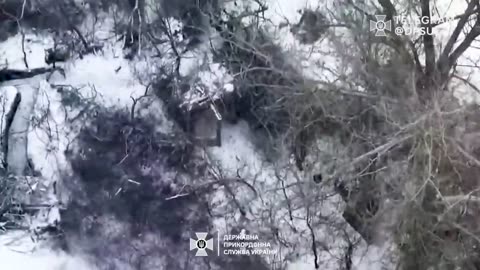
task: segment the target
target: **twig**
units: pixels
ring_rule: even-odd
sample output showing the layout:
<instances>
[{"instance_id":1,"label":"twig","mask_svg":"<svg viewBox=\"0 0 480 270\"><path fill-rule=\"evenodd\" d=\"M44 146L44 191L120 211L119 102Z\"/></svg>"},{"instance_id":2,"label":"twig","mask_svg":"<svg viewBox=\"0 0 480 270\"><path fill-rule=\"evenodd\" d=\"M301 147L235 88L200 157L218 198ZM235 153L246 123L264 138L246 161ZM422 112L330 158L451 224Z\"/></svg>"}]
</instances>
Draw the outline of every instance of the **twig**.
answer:
<instances>
[{"instance_id":1,"label":"twig","mask_svg":"<svg viewBox=\"0 0 480 270\"><path fill-rule=\"evenodd\" d=\"M284 196L285 197L288 209L290 221L293 221L293 216L290 201L287 194L285 189L285 185L284 180L280 178L277 171L275 171L275 173L277 180L281 182L282 187L282 191Z\"/></svg>"},{"instance_id":2,"label":"twig","mask_svg":"<svg viewBox=\"0 0 480 270\"><path fill-rule=\"evenodd\" d=\"M457 79L461 81L469 86L475 91L480 94L480 89L472 83L466 79L456 74L453 74L452 77Z\"/></svg>"},{"instance_id":3,"label":"twig","mask_svg":"<svg viewBox=\"0 0 480 270\"><path fill-rule=\"evenodd\" d=\"M25 49L25 34L22 28L20 27L21 28L22 44L23 59L25 66L28 71L29 67L27 60L27 55Z\"/></svg>"},{"instance_id":4,"label":"twig","mask_svg":"<svg viewBox=\"0 0 480 270\"><path fill-rule=\"evenodd\" d=\"M312 240L311 248L314 256L314 261L315 269L319 269L318 258L316 242L316 239L314 231L310 223L310 218L309 209L307 206L307 214L306 221L308 228L309 228Z\"/></svg>"},{"instance_id":5,"label":"twig","mask_svg":"<svg viewBox=\"0 0 480 270\"><path fill-rule=\"evenodd\" d=\"M164 200L171 200L183 197L190 195L190 193L180 193L178 194L167 198Z\"/></svg>"}]
</instances>

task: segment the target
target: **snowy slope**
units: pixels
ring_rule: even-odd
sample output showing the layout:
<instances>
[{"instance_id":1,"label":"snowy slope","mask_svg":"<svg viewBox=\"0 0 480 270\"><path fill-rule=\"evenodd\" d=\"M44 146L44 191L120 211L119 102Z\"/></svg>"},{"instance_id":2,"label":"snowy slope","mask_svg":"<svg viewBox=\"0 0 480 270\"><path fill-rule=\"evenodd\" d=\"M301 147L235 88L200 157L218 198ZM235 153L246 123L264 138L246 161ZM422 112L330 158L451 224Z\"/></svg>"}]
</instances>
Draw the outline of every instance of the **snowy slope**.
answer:
<instances>
[{"instance_id":1,"label":"snowy slope","mask_svg":"<svg viewBox=\"0 0 480 270\"><path fill-rule=\"evenodd\" d=\"M109 107L130 108L134 99L144 95L146 86L142 78L156 71L148 69L152 66L147 52L132 64L122 57L121 43L111 40L106 45L102 53L88 55L81 59L76 59L64 65L65 76L57 73L48 79L43 77L35 79L37 95L32 94L34 124L28 129L28 156L42 176L50 181L61 181L62 174L69 166L64 153L77 134L79 127L84 123L82 118L76 118L83 109L93 110L96 103ZM266 235L270 233L272 226L277 226L281 237L295 246L283 249L281 258L267 258L272 262L288 259L287 269L292 270L314 269L310 246L311 237L306 224L302 221L305 215L304 210L293 211L293 216L298 217L298 222L290 221L285 196L276 172L278 168L293 166L288 156L281 159L280 164L271 164L255 146L252 132L244 121L234 125L223 125L222 147L206 149L205 156L213 162L217 162L224 176L234 178L238 174L250 184L255 183L258 194L241 185L236 185L239 202L248 209L246 217L241 217L233 207L225 204L229 195L226 191L220 190L210 198L218 207L212 211L224 217L213 220L219 231L227 231L229 224L237 224ZM299 20L300 14L296 11L305 7L316 8L320 1L309 1L273 0L268 2L269 9L266 14L273 24L266 26L279 44L299 62L299 69L309 78L317 80L329 80L333 77L324 70L335 70L341 73L349 71L340 69L345 65L334 54L335 45L325 38L313 46L300 44L286 27L281 29L277 26L286 20L293 23ZM28 235L21 236L22 241L15 247L7 243L14 235L1 235L0 260L7 270L46 269L82 270L95 269L79 257L51 251L47 248L32 244ZM209 48L206 44L184 54L180 64L180 75L191 78L193 87L185 95L186 104L207 96L215 99L224 91L232 91L232 78L223 67L213 61ZM331 196L332 187L319 187L307 182L300 190L293 188L288 189L287 196L315 193L315 197L325 199L323 204L311 210L317 215L331 216L354 237L359 237L341 218L342 202L340 196ZM336 238L334 230L326 225L315 228L316 235L324 241L328 249L320 252L321 269L338 269L338 260L346 243ZM353 253L355 270L379 269L383 266L384 252L388 247L367 247L363 245ZM44 50L52 45L50 36L27 35L27 61L30 68L44 67ZM0 57L7 60L10 68L24 69L25 65L20 45L21 37L17 35L0 44ZM86 100L92 100L92 104L86 103L85 107L65 109L58 86L66 86L77 89L79 94ZM307 181L319 169L315 167L304 173L295 174L290 171L281 171L285 186ZM163 103L157 102L148 111L155 110L154 115L159 118L159 129L169 130L172 124L163 113ZM472 48L461 62L467 64L480 60L477 51ZM9 101L15 91L33 91L19 86L5 86L0 89L8 94ZM332 148L336 141L323 141L324 153L332 153L339 150ZM467 97L471 98L469 89L463 86L457 89ZM459 3L448 10L454 14L463 9ZM300 200L292 202L293 206L302 206L306 202ZM269 223L264 223L265 217L272 215ZM23 164L26 160L20 160L14 164ZM166 56L165 62L174 61ZM446 24L444 31L451 31ZM212 29L213 40L216 35ZM15 248L23 249L20 253ZM20 122L19 127L26 125Z\"/></svg>"}]
</instances>

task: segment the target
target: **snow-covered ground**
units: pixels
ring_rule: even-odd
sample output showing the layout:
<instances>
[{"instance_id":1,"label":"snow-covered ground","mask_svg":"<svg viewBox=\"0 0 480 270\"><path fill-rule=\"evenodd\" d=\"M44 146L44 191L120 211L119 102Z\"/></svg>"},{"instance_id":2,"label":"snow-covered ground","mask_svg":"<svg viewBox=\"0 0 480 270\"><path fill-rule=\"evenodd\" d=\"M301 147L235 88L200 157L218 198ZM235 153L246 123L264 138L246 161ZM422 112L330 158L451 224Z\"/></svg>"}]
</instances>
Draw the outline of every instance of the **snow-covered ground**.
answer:
<instances>
[{"instance_id":1,"label":"snow-covered ground","mask_svg":"<svg viewBox=\"0 0 480 270\"><path fill-rule=\"evenodd\" d=\"M27 88L36 91L36 95L30 95L35 105L31 124L28 130L28 156L47 183L61 180L62 175L69 166L64 153L72 142L84 120L77 117L84 107L77 108L66 106L62 101L62 95L58 90L58 86L66 86L78 89L78 94L87 100L91 99L107 107L128 108L132 105L132 99L141 96L145 91L145 86L139 80L135 67L143 67L139 62L134 66L121 56L121 44L113 42L106 44L103 53L89 55L65 64L65 76L57 72L50 77L38 76L31 80L21 81L22 85L32 86L33 81L38 87ZM296 235L289 226L293 224L287 217L287 211L283 204L274 204L285 199L275 175L276 167L268 163L252 142L253 136L245 122L241 122L236 125L224 125L223 131L222 147L210 149L207 153L211 159L217 161L226 176L234 176L238 169L245 179L256 181L260 196L254 197L247 190L239 189L246 194L238 194L241 204L249 202L247 220L241 224L247 228L261 228L260 233L268 233L272 225L279 226L281 237L296 244L294 249L281 251L290 257L293 251L297 252L298 259L288 258L293 261L287 269L305 269L302 264L313 266L309 248L309 240L306 224L295 224L294 229L302 233ZM78 263L81 259L62 253L54 252L32 243L27 233L21 243L36 247L19 253L9 245L2 246L0 256L9 257L8 269L25 269L31 265L37 265L38 270L44 265L63 267L58 269L72 270L95 269ZM196 62L182 61L182 72L194 78L215 96L213 89L223 89L231 92L228 74L215 63L209 63L211 56L208 51L200 51L196 54L191 54L190 57L198 57ZM30 67L43 67L43 50L49 47L48 37L29 35L26 46L27 58ZM21 41L19 36L15 36L0 45L0 50L9 63L9 67L23 69L23 55L20 46L13 46ZM214 220L219 231L224 231L228 227L223 222L235 224L238 220L238 215L231 217L227 214L231 209L220 204L215 211L225 211L225 220ZM335 256L341 255L324 252L320 257L325 267L329 265L334 268L338 265ZM341 201L339 197L332 197L332 202L325 206L325 214L341 213L333 207ZM270 224L262 224L260 217L274 206L275 216ZM161 104L156 108L164 130L168 130L169 122L163 114ZM316 228L316 233L320 236L328 238L328 227ZM287 175L285 184L289 184L305 176ZM5 91L14 92L14 86L19 91L24 91L21 85L2 87ZM219 193L212 199L226 202L226 194ZM189 72L187 65L196 63L203 62L202 70L192 66ZM331 239L332 247L343 243ZM39 222L34 220L29 226L37 226ZM87 104L81 105L88 109L95 109ZM276 261L285 259L281 257L270 259ZM11 235L0 236L5 239Z\"/></svg>"},{"instance_id":2,"label":"snow-covered ground","mask_svg":"<svg viewBox=\"0 0 480 270\"><path fill-rule=\"evenodd\" d=\"M9 270L29 270L33 269L42 270L94 270L95 268L79 256L73 257L63 252L53 251L47 247L43 247L39 244L32 242L28 233L8 233L0 237L0 260L2 263L2 269Z\"/></svg>"},{"instance_id":3,"label":"snow-covered ground","mask_svg":"<svg viewBox=\"0 0 480 270\"><path fill-rule=\"evenodd\" d=\"M317 215L331 216L354 237L359 237L341 218L342 200L337 196L329 196L332 192L331 187L319 187L312 184L297 184L309 181L321 164L302 173L282 172L278 175L279 167L292 166L288 157L281 159L278 164L269 163L262 152L255 145L253 135L245 121L234 125L224 125L222 129L222 147L208 149L204 155L213 162L217 162L225 177L234 177L240 174L243 179L257 188L257 195L243 185L238 185L237 198L247 211L246 217L242 217L229 205L225 204L229 195L222 189L212 196L212 203L218 206L213 211L225 215L213 221L220 232L228 230L227 224L237 224L264 234L270 233L273 226L277 227L281 238L295 246L282 250L282 258L267 258L272 262L288 258L287 270L314 269L310 243L311 239L303 210L293 210L294 221L290 220L285 197L279 178L284 179L284 186L292 185L300 188L289 188L286 194L298 199L292 202L293 207L306 204L300 199L311 195L325 202L310 209ZM143 62L148 56L140 57L132 63L122 58L122 44L111 39L106 43L102 53L86 55L83 59L76 59L65 64L65 76L56 72L51 78L40 77L33 80L39 87L26 89L21 86L1 86L0 91L7 93L6 104L10 104L16 91L39 91L30 101L35 103L32 123L28 130L28 156L42 176L50 182L61 181L62 174L69 166L64 153L75 138L79 127L84 123L82 118L75 118L82 112L82 108L66 108L57 86L77 87L79 95L107 107L130 108L134 99L143 95L147 86L141 79L155 70L149 70L151 63ZM278 43L291 55L299 56L299 67L306 76L318 80L327 80L332 77L322 71L342 69L345 64L335 57L334 46L327 38L313 45L301 45L287 28L278 28L279 24L286 20L292 23L298 22L300 15L297 11L305 7L316 8L320 1L273 0L268 2L269 9L266 13L272 24L267 26ZM33 243L28 234L9 233L0 237L0 255L1 269L10 270L36 269L43 270L94 270L94 266L88 264L81 256L55 252L39 243ZM180 64L181 75L190 77L198 87L186 93L186 100L197 99L205 95L215 97L221 91L232 91L232 77L218 63L214 63L208 46L201 46L197 50L186 53ZM343 253L345 242L337 237L336 231L328 225L315 227L315 233L329 249L319 253L321 269L338 269L338 262ZM353 253L354 270L381 270L387 247L367 246L363 244ZM44 67L44 50L53 45L50 36L28 34L26 40L27 61L30 68ZM25 69L21 41L21 35L17 35L0 44L0 57L7 60L9 68ZM159 120L159 129L169 130L172 124L163 113L162 102L154 104L155 115ZM475 49L470 49L461 62L466 65L478 61L480 56ZM461 96L471 100L478 100L466 86L457 88ZM451 5L446 16L455 15L462 11L462 4ZM331 153L338 150L331 147L336 142L324 142L324 153ZM451 31L451 25L446 24L438 34L440 39L447 36L446 32ZM88 103L81 107L88 110L93 109ZM471 78L476 81L480 76L472 74ZM165 62L175 60L166 56ZM27 163L24 159L15 164ZM465 72L473 70L465 67Z\"/></svg>"}]
</instances>

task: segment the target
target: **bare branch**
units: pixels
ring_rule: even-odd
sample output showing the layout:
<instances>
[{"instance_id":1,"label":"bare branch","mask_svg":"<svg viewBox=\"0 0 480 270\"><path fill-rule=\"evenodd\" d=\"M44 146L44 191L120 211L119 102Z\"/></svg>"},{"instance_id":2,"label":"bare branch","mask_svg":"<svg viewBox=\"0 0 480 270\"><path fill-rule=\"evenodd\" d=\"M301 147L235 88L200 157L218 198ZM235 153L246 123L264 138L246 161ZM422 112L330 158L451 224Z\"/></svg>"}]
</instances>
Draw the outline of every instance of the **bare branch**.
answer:
<instances>
[{"instance_id":1,"label":"bare branch","mask_svg":"<svg viewBox=\"0 0 480 270\"><path fill-rule=\"evenodd\" d=\"M456 55L453 59L450 55L457 40L468 21L470 16L478 5L479 4L478 0L472 0L468 5L465 14L468 16L462 16L458 22L445 47L439 58L437 63L437 67L439 71L442 76L449 72L453 63L452 60L456 61L461 54L465 51L478 34L479 30L474 27L470 32L462 43L458 48L463 48L460 50L457 49ZM476 26L479 19L477 19Z\"/></svg>"}]
</instances>

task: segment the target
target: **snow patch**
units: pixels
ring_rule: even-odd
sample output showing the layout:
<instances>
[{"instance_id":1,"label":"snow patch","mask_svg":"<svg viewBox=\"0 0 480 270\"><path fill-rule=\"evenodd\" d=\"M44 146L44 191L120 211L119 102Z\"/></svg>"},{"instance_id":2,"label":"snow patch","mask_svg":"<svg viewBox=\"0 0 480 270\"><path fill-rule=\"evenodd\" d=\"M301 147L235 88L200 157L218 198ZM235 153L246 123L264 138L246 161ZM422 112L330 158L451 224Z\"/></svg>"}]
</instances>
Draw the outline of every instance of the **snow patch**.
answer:
<instances>
[{"instance_id":1,"label":"snow patch","mask_svg":"<svg viewBox=\"0 0 480 270\"><path fill-rule=\"evenodd\" d=\"M144 94L146 88L137 81L128 61L123 58L122 49L119 43L113 46L105 48L103 55L98 55L90 54L83 57L84 58L70 63L66 67L66 75L64 79L59 78L51 83L69 85L79 88L87 88L99 94L97 101L107 107L111 106L119 108L129 108L132 104L131 97L137 98Z\"/></svg>"},{"instance_id":2,"label":"snow patch","mask_svg":"<svg viewBox=\"0 0 480 270\"><path fill-rule=\"evenodd\" d=\"M29 69L45 67L45 49L49 48L53 46L53 40L50 36L42 35L38 35L31 33L26 33L24 45L26 57L24 60L24 56L22 48L22 36L18 34L9 38L5 41L0 43L0 59L2 59L0 65L4 65L11 69L28 69L25 65L25 60L26 60Z\"/></svg>"},{"instance_id":3,"label":"snow patch","mask_svg":"<svg viewBox=\"0 0 480 270\"><path fill-rule=\"evenodd\" d=\"M11 232L0 236L0 260L2 270L29 270L33 269L38 270L95 270L96 268L88 263L84 258L71 256L63 252L58 252L51 250L47 247L43 247L38 243L32 242L31 238L26 233L15 233Z\"/></svg>"}]
</instances>

